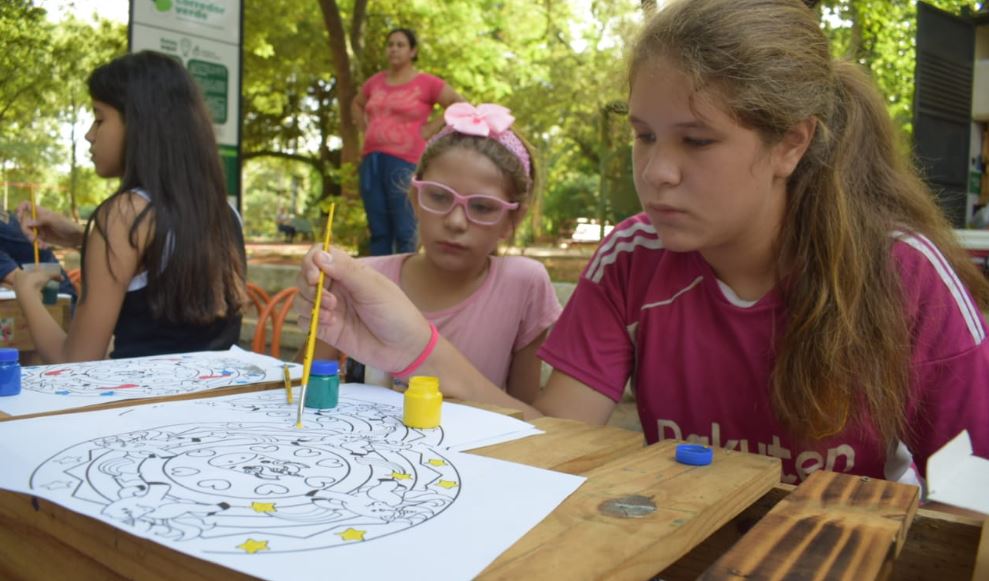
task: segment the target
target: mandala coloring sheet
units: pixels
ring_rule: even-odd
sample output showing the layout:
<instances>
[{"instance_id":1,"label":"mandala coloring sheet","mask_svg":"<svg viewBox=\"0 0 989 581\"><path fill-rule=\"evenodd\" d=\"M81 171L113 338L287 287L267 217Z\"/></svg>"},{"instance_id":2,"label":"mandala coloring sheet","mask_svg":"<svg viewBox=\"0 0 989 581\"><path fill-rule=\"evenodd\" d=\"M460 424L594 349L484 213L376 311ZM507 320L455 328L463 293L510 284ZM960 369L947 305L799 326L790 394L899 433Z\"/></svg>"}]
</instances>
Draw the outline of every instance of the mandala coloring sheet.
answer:
<instances>
[{"instance_id":1,"label":"mandala coloring sheet","mask_svg":"<svg viewBox=\"0 0 989 581\"><path fill-rule=\"evenodd\" d=\"M234 386L283 380L283 362L271 357L234 348L228 351L202 352L113 360L37 366L27 366L22 369L22 391L19 395L0 398L0 412L15 416L77 408L113 401L174 395ZM301 365L291 363L289 369L294 380L301 377Z\"/></svg>"},{"instance_id":2,"label":"mandala coloring sheet","mask_svg":"<svg viewBox=\"0 0 989 581\"><path fill-rule=\"evenodd\" d=\"M273 391L0 422L0 487L44 498L128 532L191 555L266 579L368 578L437 579L473 577L535 525L579 486L583 478L456 452L471 442L501 441L534 433L525 422L464 406L444 404L442 429L418 430L403 426L393 391L348 383L342 387L340 405L332 410L307 410L298 430L283 392Z\"/></svg>"}]
</instances>

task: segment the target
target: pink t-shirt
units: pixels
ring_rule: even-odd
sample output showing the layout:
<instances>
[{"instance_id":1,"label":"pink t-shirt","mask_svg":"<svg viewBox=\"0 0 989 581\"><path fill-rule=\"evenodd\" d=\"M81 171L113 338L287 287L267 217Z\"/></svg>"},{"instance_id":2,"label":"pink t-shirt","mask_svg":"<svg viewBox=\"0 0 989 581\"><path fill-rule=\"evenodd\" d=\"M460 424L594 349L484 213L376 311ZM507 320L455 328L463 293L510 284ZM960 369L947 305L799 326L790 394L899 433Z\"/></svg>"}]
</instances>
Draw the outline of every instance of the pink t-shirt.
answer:
<instances>
[{"instance_id":1,"label":"pink t-shirt","mask_svg":"<svg viewBox=\"0 0 989 581\"><path fill-rule=\"evenodd\" d=\"M366 81L362 88L366 100L365 113L368 121L362 155L376 152L384 153L417 164L426 144L421 136L421 128L427 121L445 85L443 79L424 73L419 73L409 82L399 85L388 85L386 72L379 72Z\"/></svg>"},{"instance_id":2,"label":"pink t-shirt","mask_svg":"<svg viewBox=\"0 0 989 581\"><path fill-rule=\"evenodd\" d=\"M775 418L770 401L770 375L774 362L773 337L783 321L783 302L775 289L753 304L741 300L722 283L699 253L667 251L644 213L620 223L598 249L539 355L550 364L617 402L629 377L633 377L640 417L647 441L686 439L721 447L781 457L784 482L799 482L817 468L897 480L914 481L910 453L922 472L930 455L965 428L970 433L976 455L989 456L989 343L982 315L937 248L923 237L896 233L892 252L904 281L906 310L913 340L911 399L907 412L908 435L893 449L886 450L870 427L854 426L834 437L805 444L793 439Z\"/></svg>"},{"instance_id":3,"label":"pink t-shirt","mask_svg":"<svg viewBox=\"0 0 989 581\"><path fill-rule=\"evenodd\" d=\"M457 305L443 311L423 313L437 328L441 335L451 342L481 373L497 386L506 389L510 367L514 353L527 346L554 323L562 310L547 272L541 263L525 257L490 257L491 263L485 279L472 295ZM411 254L394 255L362 258L363 262L399 285L402 264Z\"/></svg>"}]
</instances>

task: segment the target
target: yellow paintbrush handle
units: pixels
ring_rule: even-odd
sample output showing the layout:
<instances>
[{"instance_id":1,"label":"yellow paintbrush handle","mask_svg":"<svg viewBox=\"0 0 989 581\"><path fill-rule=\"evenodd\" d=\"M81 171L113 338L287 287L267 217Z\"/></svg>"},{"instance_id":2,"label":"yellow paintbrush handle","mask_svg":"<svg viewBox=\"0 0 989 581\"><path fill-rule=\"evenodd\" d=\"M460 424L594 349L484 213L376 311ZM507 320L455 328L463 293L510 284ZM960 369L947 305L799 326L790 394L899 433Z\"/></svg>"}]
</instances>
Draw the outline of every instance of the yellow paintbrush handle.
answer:
<instances>
[{"instance_id":1,"label":"yellow paintbrush handle","mask_svg":"<svg viewBox=\"0 0 989 581\"><path fill-rule=\"evenodd\" d=\"M34 236L33 249L35 265L38 265L40 261L40 255L38 237L38 229L33 227ZM37 215L34 188L31 186L30 193L30 198L31 214L32 220L37 220Z\"/></svg>"},{"instance_id":2,"label":"yellow paintbrush handle","mask_svg":"<svg viewBox=\"0 0 989 581\"><path fill-rule=\"evenodd\" d=\"M298 409L297 427L302 428L301 417L313 359L321 300L325 279L325 273L320 270L316 290L316 294L314 298L312 316L305 346L305 354L303 362L303 371L300 398ZM328 252L332 237L332 223L335 210L335 203L331 203L327 219L322 250Z\"/></svg>"},{"instance_id":3,"label":"yellow paintbrush handle","mask_svg":"<svg viewBox=\"0 0 989 581\"><path fill-rule=\"evenodd\" d=\"M319 275L317 287L317 293L314 299L313 311L308 332L305 350L302 384L307 385L311 369L315 346L319 312L321 303L322 290L324 285L325 278L325 274L321 271Z\"/></svg>"}]
</instances>

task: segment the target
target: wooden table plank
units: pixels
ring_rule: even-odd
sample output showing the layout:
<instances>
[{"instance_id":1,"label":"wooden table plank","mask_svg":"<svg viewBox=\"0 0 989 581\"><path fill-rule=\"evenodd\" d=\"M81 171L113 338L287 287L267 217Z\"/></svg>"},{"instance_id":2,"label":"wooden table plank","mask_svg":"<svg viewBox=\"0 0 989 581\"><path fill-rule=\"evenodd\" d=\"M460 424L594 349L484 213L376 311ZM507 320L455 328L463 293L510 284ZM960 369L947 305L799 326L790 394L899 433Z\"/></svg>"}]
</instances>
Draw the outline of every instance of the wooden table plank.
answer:
<instances>
[{"instance_id":1,"label":"wooden table plank","mask_svg":"<svg viewBox=\"0 0 989 581\"><path fill-rule=\"evenodd\" d=\"M642 579L651 577L681 556L772 488L780 478L780 461L775 458L717 450L711 466L695 467L678 464L674 458L675 442L667 441L647 447L586 472L589 480L550 515L486 569L480 577L490 579L541 578L581 578ZM606 507L615 500L634 503L636 499L654 503L655 511L637 517L621 516ZM594 550L581 551L583 546Z\"/></svg>"},{"instance_id":2,"label":"wooden table plank","mask_svg":"<svg viewBox=\"0 0 989 581\"><path fill-rule=\"evenodd\" d=\"M919 500L918 487L879 480L820 471L813 474L791 494L780 502L727 553L700 577L705 580L746 578L763 579L885 579L892 571L893 561L903 545Z\"/></svg>"},{"instance_id":3,"label":"wooden table plank","mask_svg":"<svg viewBox=\"0 0 989 581\"><path fill-rule=\"evenodd\" d=\"M0 566L11 570L11 574L2 578L23 579L70 579L74 580L121 579L200 581L213 579L236 580L254 578L221 566L179 553L155 542L132 535L103 522L74 512L46 500L0 489L0 536L4 549L20 561L7 561L5 555Z\"/></svg>"},{"instance_id":4,"label":"wooden table plank","mask_svg":"<svg viewBox=\"0 0 989 581\"><path fill-rule=\"evenodd\" d=\"M980 543L976 559L976 562L972 579L976 581L989 579L989 517L983 523Z\"/></svg>"},{"instance_id":5,"label":"wooden table plank","mask_svg":"<svg viewBox=\"0 0 989 581\"><path fill-rule=\"evenodd\" d=\"M471 450L470 453L571 474L583 474L612 460L622 458L643 448L644 442L642 433L604 426L594 426L576 421L556 418L542 417L530 423L547 433L541 435L496 445Z\"/></svg>"},{"instance_id":6,"label":"wooden table plank","mask_svg":"<svg viewBox=\"0 0 989 581\"><path fill-rule=\"evenodd\" d=\"M970 517L919 508L916 512L905 543L894 565L891 581L963 580L972 578L982 522ZM659 577L665 581L692 581L700 576L778 503L792 493L795 487L787 484L778 484L769 492L675 563L660 573Z\"/></svg>"}]
</instances>

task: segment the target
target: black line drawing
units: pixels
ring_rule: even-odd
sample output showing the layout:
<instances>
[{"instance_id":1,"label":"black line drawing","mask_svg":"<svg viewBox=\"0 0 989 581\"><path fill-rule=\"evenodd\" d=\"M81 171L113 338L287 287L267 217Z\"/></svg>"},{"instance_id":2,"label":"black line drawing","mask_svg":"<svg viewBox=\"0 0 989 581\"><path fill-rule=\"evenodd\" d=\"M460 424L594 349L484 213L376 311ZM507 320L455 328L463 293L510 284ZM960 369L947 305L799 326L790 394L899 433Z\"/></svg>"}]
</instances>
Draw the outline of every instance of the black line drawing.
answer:
<instances>
[{"instance_id":1,"label":"black line drawing","mask_svg":"<svg viewBox=\"0 0 989 581\"><path fill-rule=\"evenodd\" d=\"M402 425L391 406L342 399L337 409L306 414L304 430L280 415L291 412L269 393L224 400L200 400L202 405L221 405L240 411L246 420L165 425L95 438L70 446L41 463L30 476L31 489L44 489L46 498L89 503L103 516L127 527L207 553L246 554L286 553L330 548L371 541L416 527L439 515L456 501L461 489L461 476L444 452L435 449L442 440L442 430L411 430Z\"/></svg>"},{"instance_id":2,"label":"black line drawing","mask_svg":"<svg viewBox=\"0 0 989 581\"><path fill-rule=\"evenodd\" d=\"M192 353L165 356L28 367L23 368L22 385L24 390L70 397L95 398L114 396L149 397L172 395L236 385L258 383L266 380L266 372L260 367L243 359L217 354Z\"/></svg>"}]
</instances>

